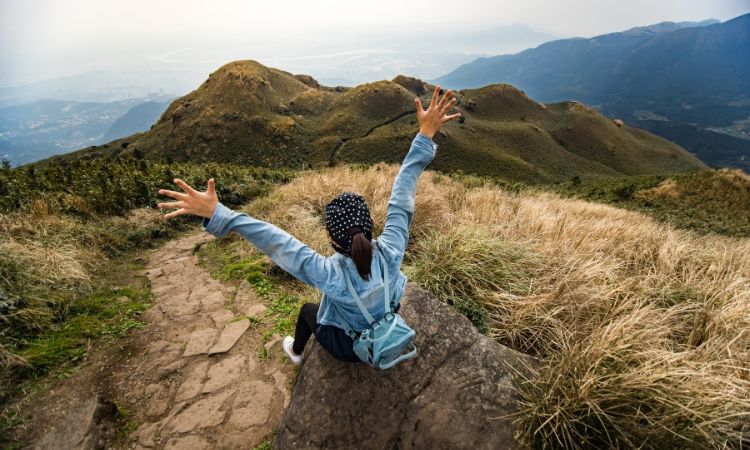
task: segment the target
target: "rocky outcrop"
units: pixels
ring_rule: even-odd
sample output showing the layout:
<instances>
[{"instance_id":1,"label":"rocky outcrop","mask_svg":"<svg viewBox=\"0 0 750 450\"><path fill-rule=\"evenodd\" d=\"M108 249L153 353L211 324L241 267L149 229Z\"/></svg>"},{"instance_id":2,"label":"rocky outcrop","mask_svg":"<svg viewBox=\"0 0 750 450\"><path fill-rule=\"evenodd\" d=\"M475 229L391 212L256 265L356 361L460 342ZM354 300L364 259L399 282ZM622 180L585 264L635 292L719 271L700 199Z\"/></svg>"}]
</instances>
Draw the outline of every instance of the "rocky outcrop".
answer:
<instances>
[{"instance_id":1,"label":"rocky outcrop","mask_svg":"<svg viewBox=\"0 0 750 450\"><path fill-rule=\"evenodd\" d=\"M535 363L534 359L498 344L491 339L478 333L467 319L417 286L408 284L400 312L416 333L417 357L384 371L375 370L364 364L348 364L337 361L314 341L310 343L290 403L276 437L274 448L283 449L355 448L360 449L460 448L473 449L508 449L516 447L512 414L517 411L518 400L514 384L514 374L527 372Z\"/></svg>"}]
</instances>

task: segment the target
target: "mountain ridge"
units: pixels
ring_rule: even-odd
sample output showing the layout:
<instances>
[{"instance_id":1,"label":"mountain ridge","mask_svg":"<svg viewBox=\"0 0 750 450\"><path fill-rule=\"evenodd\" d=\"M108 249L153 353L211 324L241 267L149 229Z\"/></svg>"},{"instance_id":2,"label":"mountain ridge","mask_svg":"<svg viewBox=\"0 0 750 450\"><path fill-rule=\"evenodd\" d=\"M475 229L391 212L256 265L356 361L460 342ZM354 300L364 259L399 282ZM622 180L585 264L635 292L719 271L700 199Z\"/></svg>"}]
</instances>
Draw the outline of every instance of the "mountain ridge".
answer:
<instances>
[{"instance_id":1,"label":"mountain ridge","mask_svg":"<svg viewBox=\"0 0 750 450\"><path fill-rule=\"evenodd\" d=\"M78 151L67 157L139 154L155 159L232 162L275 167L319 167L341 163L400 163L417 128L413 98L419 95L427 105L433 86L418 79L403 76L347 88L322 86L311 77L270 68L251 60L230 62L212 73L199 88L173 102L149 131L103 145ZM675 144L614 121L576 102L545 105L528 98L523 92L509 85L493 85L457 92L457 109L463 113L462 120L448 123L435 139L442 148L432 164L437 170L455 170L527 181L555 181L577 176L598 176L690 170L705 167L700 161Z\"/></svg>"},{"instance_id":2,"label":"mountain ridge","mask_svg":"<svg viewBox=\"0 0 750 450\"><path fill-rule=\"evenodd\" d=\"M664 127L650 119L668 121L675 125L665 137L678 136L678 141L707 162L713 164L729 162L738 167L749 168L741 157L750 155L750 141L736 134L719 158L713 158L717 151L690 137L696 133L675 133L681 126L688 125L702 132L710 132L709 128L739 127L746 130L745 135L750 135L750 124L743 125L750 113L750 13L721 23L685 27L678 24L660 24L597 36L588 39L580 38L553 41L519 53L478 59L435 80L451 88L466 88L500 82L512 83L527 91L531 96L545 102L575 99L595 106L605 114L621 118L626 122L661 133Z\"/></svg>"}]
</instances>

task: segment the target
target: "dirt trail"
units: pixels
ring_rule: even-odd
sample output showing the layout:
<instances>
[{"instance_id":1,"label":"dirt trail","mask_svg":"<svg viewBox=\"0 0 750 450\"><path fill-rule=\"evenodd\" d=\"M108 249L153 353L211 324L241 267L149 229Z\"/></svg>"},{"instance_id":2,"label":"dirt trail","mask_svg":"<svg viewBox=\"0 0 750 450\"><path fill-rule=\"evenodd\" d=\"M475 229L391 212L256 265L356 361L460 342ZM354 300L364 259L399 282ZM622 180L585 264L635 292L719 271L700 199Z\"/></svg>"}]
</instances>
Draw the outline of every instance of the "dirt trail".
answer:
<instances>
[{"instance_id":1,"label":"dirt trail","mask_svg":"<svg viewBox=\"0 0 750 450\"><path fill-rule=\"evenodd\" d=\"M128 392L127 403L133 406L141 424L134 434L137 438L136 448L173 449L251 448L260 443L274 431L289 400L292 366L282 358L278 338L268 344L269 357L261 362L257 353L261 342L259 333L247 332L253 323L245 317L259 315L266 308L248 284L243 284L236 292L210 277L206 270L198 266L193 248L213 238L203 231L168 243L149 257L146 273L151 283L155 304L143 316L148 323L145 353L131 373L125 374L119 381L117 390Z\"/></svg>"},{"instance_id":2,"label":"dirt trail","mask_svg":"<svg viewBox=\"0 0 750 450\"><path fill-rule=\"evenodd\" d=\"M347 142L368 137L371 134L376 130L392 123L414 112L412 109L408 111L404 111L377 124L371 127L363 134L359 136L345 138L341 138L340 142L333 149L329 158L329 165L333 167L336 163L336 157Z\"/></svg>"},{"instance_id":3,"label":"dirt trail","mask_svg":"<svg viewBox=\"0 0 750 450\"><path fill-rule=\"evenodd\" d=\"M155 304L141 316L147 325L112 345L91 348L85 364L68 378L54 382L23 402L21 416L26 419L15 437L32 449L58 449L61 442L79 442L80 436L89 435L91 414L71 422L93 396L111 400L127 412L127 421L138 426L128 437L116 437L114 432L103 435L94 427L95 439L108 448L119 447L134 449L251 449L272 436L290 399L290 386L295 373L294 367L283 354L280 337L275 336L265 345L266 357L260 358L263 342L262 333L271 328L270 321L262 316L266 306L246 281L237 288L227 286L211 278L209 273L199 265L193 249L214 238L204 231L174 240L142 257L147 260L145 274L150 279Z\"/></svg>"}]
</instances>

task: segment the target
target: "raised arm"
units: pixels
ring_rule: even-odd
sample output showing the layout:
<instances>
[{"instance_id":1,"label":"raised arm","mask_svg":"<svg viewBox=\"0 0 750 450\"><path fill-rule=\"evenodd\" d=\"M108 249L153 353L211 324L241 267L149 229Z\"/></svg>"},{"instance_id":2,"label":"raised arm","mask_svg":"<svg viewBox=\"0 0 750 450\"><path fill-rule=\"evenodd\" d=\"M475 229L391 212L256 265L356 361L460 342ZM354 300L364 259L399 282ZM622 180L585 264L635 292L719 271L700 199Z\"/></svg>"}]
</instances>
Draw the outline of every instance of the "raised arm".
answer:
<instances>
[{"instance_id":1,"label":"raised arm","mask_svg":"<svg viewBox=\"0 0 750 450\"><path fill-rule=\"evenodd\" d=\"M213 179L209 180L207 192L198 192L181 180L175 179L175 183L186 192L182 193L160 189L159 194L171 197L179 201L158 204L158 208L177 208L177 210L166 214L165 219L185 214L192 214L203 217L202 227L205 231L220 237L234 230L252 243L283 269L301 281L321 289L325 288L334 272L326 265L330 264L328 260L286 232L271 224L244 214L233 211L219 202L215 190L215 183Z\"/></svg>"},{"instance_id":2,"label":"raised arm","mask_svg":"<svg viewBox=\"0 0 750 450\"><path fill-rule=\"evenodd\" d=\"M459 117L460 113L446 115L446 113L456 102L455 98L451 98L453 91L448 91L438 102L440 87L436 86L428 109L424 110L419 99L415 99L417 115L420 125L420 131L414 139L394 182L388 208L383 232L378 239L403 255L408 242L408 230L412 220L415 208L415 199L417 183L420 175L435 156L437 146L431 139L445 122Z\"/></svg>"}]
</instances>

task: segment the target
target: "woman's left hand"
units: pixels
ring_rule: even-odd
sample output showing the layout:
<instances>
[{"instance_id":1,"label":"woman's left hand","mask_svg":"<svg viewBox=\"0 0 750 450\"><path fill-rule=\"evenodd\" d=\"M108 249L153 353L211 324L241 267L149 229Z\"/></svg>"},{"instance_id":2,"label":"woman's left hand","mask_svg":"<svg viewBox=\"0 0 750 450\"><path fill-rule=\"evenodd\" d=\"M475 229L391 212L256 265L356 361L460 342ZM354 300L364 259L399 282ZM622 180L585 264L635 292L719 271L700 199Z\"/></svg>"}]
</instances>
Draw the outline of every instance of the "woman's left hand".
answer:
<instances>
[{"instance_id":1,"label":"woman's left hand","mask_svg":"<svg viewBox=\"0 0 750 450\"><path fill-rule=\"evenodd\" d=\"M185 193L181 193L173 191L162 189L158 191L159 194L173 198L177 202L162 203L158 203L157 207L161 209L168 208L178 209L163 216L167 219L186 214L191 214L206 218L211 218L218 203L218 197L215 190L215 182L213 178L208 180L207 190L204 192L197 191L180 179L175 179L174 183L178 185Z\"/></svg>"}]
</instances>

